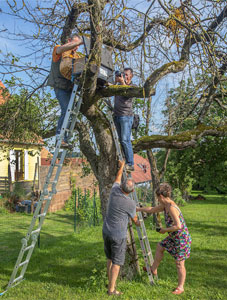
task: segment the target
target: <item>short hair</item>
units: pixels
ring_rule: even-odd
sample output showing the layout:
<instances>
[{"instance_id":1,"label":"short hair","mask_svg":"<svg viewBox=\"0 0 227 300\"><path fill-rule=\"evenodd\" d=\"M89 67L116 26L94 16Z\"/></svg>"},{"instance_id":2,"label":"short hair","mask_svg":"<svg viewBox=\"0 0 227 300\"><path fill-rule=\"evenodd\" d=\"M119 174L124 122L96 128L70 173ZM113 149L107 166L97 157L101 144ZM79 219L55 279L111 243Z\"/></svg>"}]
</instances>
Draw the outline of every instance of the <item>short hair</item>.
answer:
<instances>
[{"instance_id":1,"label":"short hair","mask_svg":"<svg viewBox=\"0 0 227 300\"><path fill-rule=\"evenodd\" d=\"M82 40L82 37L77 33L71 33L68 38L69 39L73 39L75 37L80 38L78 39Z\"/></svg>"},{"instance_id":2,"label":"short hair","mask_svg":"<svg viewBox=\"0 0 227 300\"><path fill-rule=\"evenodd\" d=\"M130 179L128 178L124 180L121 185L121 188L124 192L129 194L130 193L134 190L135 184L134 180L130 178Z\"/></svg>"},{"instance_id":3,"label":"short hair","mask_svg":"<svg viewBox=\"0 0 227 300\"><path fill-rule=\"evenodd\" d=\"M171 184L165 183L161 183L163 184L160 184L158 188L157 187L156 192L157 196L160 196L161 195L165 197L171 197L172 189L170 185Z\"/></svg>"},{"instance_id":4,"label":"short hair","mask_svg":"<svg viewBox=\"0 0 227 300\"><path fill-rule=\"evenodd\" d=\"M124 67L124 71L128 71L129 70L133 76L133 69L129 67L126 67L125 69Z\"/></svg>"}]
</instances>

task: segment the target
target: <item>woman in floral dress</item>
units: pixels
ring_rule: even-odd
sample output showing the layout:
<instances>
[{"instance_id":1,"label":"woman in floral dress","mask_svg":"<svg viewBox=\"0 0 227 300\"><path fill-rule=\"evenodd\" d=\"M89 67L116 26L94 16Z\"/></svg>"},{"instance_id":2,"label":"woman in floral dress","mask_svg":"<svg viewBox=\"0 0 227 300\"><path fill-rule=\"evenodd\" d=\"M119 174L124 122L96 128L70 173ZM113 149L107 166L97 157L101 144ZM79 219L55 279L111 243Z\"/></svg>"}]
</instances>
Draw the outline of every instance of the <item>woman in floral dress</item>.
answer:
<instances>
[{"instance_id":1,"label":"woman in floral dress","mask_svg":"<svg viewBox=\"0 0 227 300\"><path fill-rule=\"evenodd\" d=\"M171 293L176 294L180 294L184 292L184 286L186 275L185 263L185 259L189 258L190 254L191 246L191 237L185 222L182 214L180 210L174 201L170 199L172 190L170 185L167 183L162 183L156 191L157 197L158 197L159 205L155 207L147 207L137 208L137 211L152 213L164 212L165 218L166 228L161 228L159 232L160 234L168 233L168 236L157 245L155 257L151 270L152 274L157 276L157 269L162 259L165 250L171 254L174 257L176 264L178 276L178 285L176 289Z\"/></svg>"}]
</instances>

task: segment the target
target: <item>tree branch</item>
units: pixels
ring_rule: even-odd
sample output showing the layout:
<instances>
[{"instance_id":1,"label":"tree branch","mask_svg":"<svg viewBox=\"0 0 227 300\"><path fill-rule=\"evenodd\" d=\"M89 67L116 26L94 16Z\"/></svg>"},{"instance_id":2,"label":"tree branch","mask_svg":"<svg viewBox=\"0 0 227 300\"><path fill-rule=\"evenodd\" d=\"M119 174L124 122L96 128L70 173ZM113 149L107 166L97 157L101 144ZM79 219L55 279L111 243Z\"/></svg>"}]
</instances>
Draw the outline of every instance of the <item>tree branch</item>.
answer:
<instances>
[{"instance_id":1,"label":"tree branch","mask_svg":"<svg viewBox=\"0 0 227 300\"><path fill-rule=\"evenodd\" d=\"M161 25L165 26L165 21L162 19L158 18L154 18L146 27L142 35L133 42L126 45L125 45L119 41L117 41L111 34L111 39L109 32L106 35L104 39L104 44L108 46L112 47L121 51L129 52L133 50L139 46L145 39L147 35L155 25Z\"/></svg>"},{"instance_id":2,"label":"tree branch","mask_svg":"<svg viewBox=\"0 0 227 300\"><path fill-rule=\"evenodd\" d=\"M66 19L65 26L64 24L63 31L61 37L61 43L64 44L66 43L69 37L73 30L76 26L77 19L80 14L88 10L88 6L87 3L77 3L77 1L75 1Z\"/></svg>"},{"instance_id":3,"label":"tree branch","mask_svg":"<svg viewBox=\"0 0 227 300\"><path fill-rule=\"evenodd\" d=\"M199 125L196 129L185 131L176 135L170 136L155 135L151 136L144 136L137 140L133 141L133 148L135 153L141 150L146 150L154 148L161 148L176 149L180 150L195 146L200 138L207 136L213 136L220 137L227 136L227 125L217 128L215 128L203 125Z\"/></svg>"}]
</instances>

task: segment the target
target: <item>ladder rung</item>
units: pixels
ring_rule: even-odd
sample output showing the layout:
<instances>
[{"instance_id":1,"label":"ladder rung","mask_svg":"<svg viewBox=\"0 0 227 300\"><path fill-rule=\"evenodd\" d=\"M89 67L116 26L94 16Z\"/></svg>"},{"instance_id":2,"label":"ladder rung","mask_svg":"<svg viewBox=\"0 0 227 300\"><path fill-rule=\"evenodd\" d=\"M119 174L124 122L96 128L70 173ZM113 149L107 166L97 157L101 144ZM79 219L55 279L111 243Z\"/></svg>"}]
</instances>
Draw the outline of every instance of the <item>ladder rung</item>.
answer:
<instances>
[{"instance_id":1,"label":"ladder rung","mask_svg":"<svg viewBox=\"0 0 227 300\"><path fill-rule=\"evenodd\" d=\"M36 233L40 232L40 228L37 229L31 232L31 236L32 235Z\"/></svg>"},{"instance_id":2,"label":"ladder rung","mask_svg":"<svg viewBox=\"0 0 227 300\"><path fill-rule=\"evenodd\" d=\"M30 249L35 247L34 246L34 245L31 245L27 247L23 250L26 251Z\"/></svg>"},{"instance_id":3,"label":"ladder rung","mask_svg":"<svg viewBox=\"0 0 227 300\"><path fill-rule=\"evenodd\" d=\"M57 184L57 180L53 180L55 181L50 181L49 184Z\"/></svg>"},{"instance_id":4,"label":"ladder rung","mask_svg":"<svg viewBox=\"0 0 227 300\"><path fill-rule=\"evenodd\" d=\"M26 264L28 264L29 260L25 260L25 261L19 264L18 267L18 268Z\"/></svg>"},{"instance_id":5,"label":"ladder rung","mask_svg":"<svg viewBox=\"0 0 227 300\"><path fill-rule=\"evenodd\" d=\"M12 284L24 278L23 277L21 274L20 276L13 280Z\"/></svg>"},{"instance_id":6,"label":"ladder rung","mask_svg":"<svg viewBox=\"0 0 227 300\"><path fill-rule=\"evenodd\" d=\"M64 165L62 164L56 164L53 166L58 167L62 167Z\"/></svg>"},{"instance_id":7,"label":"ladder rung","mask_svg":"<svg viewBox=\"0 0 227 300\"><path fill-rule=\"evenodd\" d=\"M77 115L79 113L72 110L69 112L73 115Z\"/></svg>"},{"instance_id":8,"label":"ladder rung","mask_svg":"<svg viewBox=\"0 0 227 300\"><path fill-rule=\"evenodd\" d=\"M46 216L46 212L44 213L42 213L36 216L36 218L38 218Z\"/></svg>"},{"instance_id":9,"label":"ladder rung","mask_svg":"<svg viewBox=\"0 0 227 300\"><path fill-rule=\"evenodd\" d=\"M41 201L48 201L52 199L52 197L48 197L46 198L45 198Z\"/></svg>"}]
</instances>

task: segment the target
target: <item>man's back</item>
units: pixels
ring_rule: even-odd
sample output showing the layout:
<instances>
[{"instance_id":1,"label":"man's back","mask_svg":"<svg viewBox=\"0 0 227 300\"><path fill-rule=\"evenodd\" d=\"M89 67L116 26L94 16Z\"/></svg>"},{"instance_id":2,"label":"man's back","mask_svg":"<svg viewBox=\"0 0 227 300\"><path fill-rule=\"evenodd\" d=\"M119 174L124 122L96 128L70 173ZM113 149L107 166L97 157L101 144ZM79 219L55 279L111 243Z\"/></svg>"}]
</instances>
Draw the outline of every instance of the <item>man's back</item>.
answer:
<instances>
[{"instance_id":1,"label":"man's back","mask_svg":"<svg viewBox=\"0 0 227 300\"><path fill-rule=\"evenodd\" d=\"M120 239L127 237L127 228L129 217L134 218L136 214L136 206L133 200L122 192L119 184L114 182L110 195L108 206L107 213L103 226L103 232L113 238Z\"/></svg>"}]
</instances>

